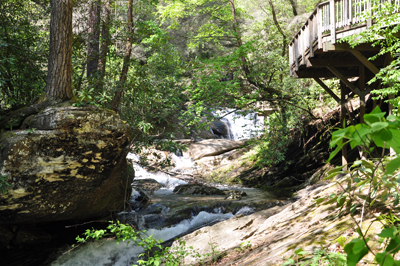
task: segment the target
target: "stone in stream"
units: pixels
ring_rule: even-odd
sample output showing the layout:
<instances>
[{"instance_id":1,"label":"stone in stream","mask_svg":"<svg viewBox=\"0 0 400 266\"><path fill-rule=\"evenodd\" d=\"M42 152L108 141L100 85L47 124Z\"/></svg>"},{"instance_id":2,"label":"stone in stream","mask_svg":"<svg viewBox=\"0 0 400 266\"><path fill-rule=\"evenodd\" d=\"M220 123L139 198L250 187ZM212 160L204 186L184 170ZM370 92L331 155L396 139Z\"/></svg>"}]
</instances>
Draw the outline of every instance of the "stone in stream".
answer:
<instances>
[{"instance_id":1,"label":"stone in stream","mask_svg":"<svg viewBox=\"0 0 400 266\"><path fill-rule=\"evenodd\" d=\"M7 182L11 184L6 194L0 196L0 225L29 224L69 220L81 221L106 216L113 212L123 209L131 193L131 189L126 157L131 131L127 123L121 120L117 114L111 111L68 106L69 107L50 107L39 113L26 118L22 126L22 130L5 131L0 134L0 174L6 177Z\"/></svg>"},{"instance_id":2,"label":"stone in stream","mask_svg":"<svg viewBox=\"0 0 400 266\"><path fill-rule=\"evenodd\" d=\"M192 158L193 160L197 160L207 156L212 156L221 154L238 148L243 146L246 143L242 141L227 140L225 139L208 139L204 140L190 144L188 150L184 152L184 157L188 158Z\"/></svg>"},{"instance_id":3,"label":"stone in stream","mask_svg":"<svg viewBox=\"0 0 400 266\"><path fill-rule=\"evenodd\" d=\"M243 196L247 196L246 192L238 190L231 190L233 191L228 191L228 193L226 197L224 198L227 200L231 200L229 199L236 200L240 200Z\"/></svg>"},{"instance_id":4,"label":"stone in stream","mask_svg":"<svg viewBox=\"0 0 400 266\"><path fill-rule=\"evenodd\" d=\"M186 184L184 185L180 185L176 187L173 191L175 194L179 194L198 195L225 195L224 191L214 187L198 184Z\"/></svg>"}]
</instances>

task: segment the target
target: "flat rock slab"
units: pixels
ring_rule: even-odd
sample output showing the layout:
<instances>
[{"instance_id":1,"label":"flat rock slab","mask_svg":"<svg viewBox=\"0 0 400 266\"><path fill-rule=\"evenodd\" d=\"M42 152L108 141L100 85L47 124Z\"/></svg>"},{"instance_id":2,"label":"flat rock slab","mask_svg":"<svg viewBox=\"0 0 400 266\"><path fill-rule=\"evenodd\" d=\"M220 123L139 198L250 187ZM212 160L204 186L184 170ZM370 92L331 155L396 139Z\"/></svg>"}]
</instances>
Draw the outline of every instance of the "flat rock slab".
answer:
<instances>
[{"instance_id":1,"label":"flat rock slab","mask_svg":"<svg viewBox=\"0 0 400 266\"><path fill-rule=\"evenodd\" d=\"M243 141L238 141L222 139L209 139L205 140L190 144L188 150L184 153L184 157L188 158L192 158L193 160L197 160L207 156L212 156L221 154L241 147L245 144Z\"/></svg>"},{"instance_id":2,"label":"flat rock slab","mask_svg":"<svg viewBox=\"0 0 400 266\"><path fill-rule=\"evenodd\" d=\"M220 262L212 264L221 266L236 265L280 265L293 254L295 250L301 248L312 254L313 250L317 249L323 246L330 252L336 252L340 248L335 240L340 236L346 236L347 242L359 235L354 231L355 225L348 214L337 219L335 210L336 202L331 205L315 205L315 199L322 197L328 197L332 193L337 193L341 191L339 187L333 184L308 187L299 192L299 200L286 206L278 206L246 216L235 216L230 219L208 227L204 227L192 233L181 238L172 245L174 245L183 240L189 248L191 246L202 255L213 252L212 247L216 248L221 253L227 253ZM381 226L380 222L374 222L370 228L368 237L372 239L374 234L381 231ZM196 262L196 258L186 257L185 266ZM363 231L368 228L370 221L366 218L363 224ZM251 245L248 249L242 249L247 245Z\"/></svg>"}]
</instances>

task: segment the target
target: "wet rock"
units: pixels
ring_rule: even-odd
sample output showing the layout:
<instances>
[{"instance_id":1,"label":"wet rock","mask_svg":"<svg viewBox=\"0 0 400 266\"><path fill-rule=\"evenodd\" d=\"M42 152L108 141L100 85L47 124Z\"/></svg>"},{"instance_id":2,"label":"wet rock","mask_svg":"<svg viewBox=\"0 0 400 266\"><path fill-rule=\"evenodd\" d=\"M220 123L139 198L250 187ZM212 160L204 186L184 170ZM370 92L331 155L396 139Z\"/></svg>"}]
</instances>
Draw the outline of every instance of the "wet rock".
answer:
<instances>
[{"instance_id":1,"label":"wet rock","mask_svg":"<svg viewBox=\"0 0 400 266\"><path fill-rule=\"evenodd\" d=\"M190 144L188 150L183 154L187 158L191 158L197 160L207 156L212 156L217 155L242 147L245 143L242 141L237 141L222 139L209 139L205 140Z\"/></svg>"},{"instance_id":2,"label":"wet rock","mask_svg":"<svg viewBox=\"0 0 400 266\"><path fill-rule=\"evenodd\" d=\"M227 196L224 198L227 200L239 200L243 197L248 195L243 191L237 190L231 190L233 191L228 191Z\"/></svg>"},{"instance_id":3,"label":"wet rock","mask_svg":"<svg viewBox=\"0 0 400 266\"><path fill-rule=\"evenodd\" d=\"M131 207L135 210L139 210L145 207L149 201L150 199L141 189L137 188L135 188L132 194L134 194L131 201Z\"/></svg>"},{"instance_id":4,"label":"wet rock","mask_svg":"<svg viewBox=\"0 0 400 266\"><path fill-rule=\"evenodd\" d=\"M212 123L211 126L212 133L218 137L221 138L229 139L230 138L230 134L229 125L224 121L219 120Z\"/></svg>"},{"instance_id":5,"label":"wet rock","mask_svg":"<svg viewBox=\"0 0 400 266\"><path fill-rule=\"evenodd\" d=\"M133 180L132 185L135 189L140 190L142 190L149 193L152 193L162 187L163 186L156 181L157 180L152 179L148 178L150 179L143 179Z\"/></svg>"},{"instance_id":6,"label":"wet rock","mask_svg":"<svg viewBox=\"0 0 400 266\"><path fill-rule=\"evenodd\" d=\"M180 185L176 187L175 188L173 192L176 194L180 194L197 195L225 195L224 191L221 190L217 188L199 184L186 184L184 185Z\"/></svg>"},{"instance_id":7,"label":"wet rock","mask_svg":"<svg viewBox=\"0 0 400 266\"><path fill-rule=\"evenodd\" d=\"M105 216L111 212L123 209L124 205L131 193L131 188L127 170L126 150L131 132L130 127L113 112L102 110L91 110L86 108L68 107L51 107L38 114L29 117L23 122L23 127L29 129L3 132L0 136L0 174L7 176L7 180L11 185L8 192L4 195L0 195L0 224L33 223L76 219L82 220Z\"/></svg>"}]
</instances>

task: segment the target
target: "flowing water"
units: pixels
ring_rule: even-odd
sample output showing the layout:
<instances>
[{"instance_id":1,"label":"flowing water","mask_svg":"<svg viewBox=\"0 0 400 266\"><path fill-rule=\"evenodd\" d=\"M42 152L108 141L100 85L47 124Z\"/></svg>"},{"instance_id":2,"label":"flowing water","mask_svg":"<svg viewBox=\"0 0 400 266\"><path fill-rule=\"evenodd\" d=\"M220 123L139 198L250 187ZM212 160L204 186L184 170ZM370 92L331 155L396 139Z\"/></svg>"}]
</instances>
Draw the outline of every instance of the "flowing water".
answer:
<instances>
[{"instance_id":1,"label":"flowing water","mask_svg":"<svg viewBox=\"0 0 400 266\"><path fill-rule=\"evenodd\" d=\"M177 195L173 193L173 189L179 185L187 184L187 182L162 172L150 172L139 164L140 159L137 155L129 153L127 158L133 162L135 173L135 181L141 180L145 182L149 180L156 180L162 187L150 193L150 203L127 212L119 213L121 218L133 221L138 225L140 230L147 230L146 235L154 235L155 239L169 240L207 225L228 219L239 214L247 215L261 209L284 204L282 201L275 200L272 196L265 192L255 189L221 186L217 187L224 190L236 189L244 191L248 195L241 200L225 200L225 196ZM132 243L121 243L117 244L115 240L108 239L85 244L76 249L61 256L51 265L56 266L63 265L77 266L81 265L112 266L133 265L137 260L139 255L143 250ZM227 115L222 120L229 124L230 134L230 139L236 140L249 138L259 134L261 125L264 122L253 113L244 117L233 114ZM181 174L189 173L195 169L195 165L192 160L173 155L172 159L176 167L169 172ZM137 190L133 189L131 201L135 204L141 195ZM218 113L220 117L224 113ZM249 126L254 130L249 130Z\"/></svg>"},{"instance_id":2,"label":"flowing water","mask_svg":"<svg viewBox=\"0 0 400 266\"><path fill-rule=\"evenodd\" d=\"M238 140L249 139L261 135L264 129L264 116L258 116L256 112L252 111L242 115L236 112L233 112L233 109L223 109L215 112L216 117L223 117L219 120L225 123L228 128L228 139L234 140Z\"/></svg>"},{"instance_id":3,"label":"flowing water","mask_svg":"<svg viewBox=\"0 0 400 266\"><path fill-rule=\"evenodd\" d=\"M228 219L238 214L242 214L246 215L254 212L255 210L276 205L276 201L272 200L270 195L255 189L239 188L249 194L244 201L232 201L224 200L224 196L179 195L175 195L172 191L176 186L188 183L164 173L159 172L153 173L148 171L143 167L138 164L139 157L133 154L129 154L127 158L133 160L135 171L135 180L143 180L154 179L163 186L152 194L151 199L151 203L145 208L138 210L119 214L128 217L136 217L140 230L147 230L146 235L153 235L157 239L167 240L172 239L187 232ZM86 244L58 258L52 265L55 266L62 265L66 266L93 265L99 266L104 265L115 266L130 265L134 264L142 250L141 248L132 243L121 243L117 244L115 240L103 240ZM175 157L176 163L175 171L189 171L194 165L191 160L183 161L183 158ZM139 193L135 190L132 191L132 202L138 197ZM232 187L220 186L220 189L232 189Z\"/></svg>"}]
</instances>

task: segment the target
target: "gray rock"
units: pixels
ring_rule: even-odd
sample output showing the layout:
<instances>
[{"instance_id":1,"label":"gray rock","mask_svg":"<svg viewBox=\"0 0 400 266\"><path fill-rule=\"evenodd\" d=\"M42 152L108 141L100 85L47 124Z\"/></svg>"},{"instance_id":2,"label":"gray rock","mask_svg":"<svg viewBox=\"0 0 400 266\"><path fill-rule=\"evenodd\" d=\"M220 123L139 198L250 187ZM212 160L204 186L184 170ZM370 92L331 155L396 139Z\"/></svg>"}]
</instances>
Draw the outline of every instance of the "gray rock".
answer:
<instances>
[{"instance_id":1,"label":"gray rock","mask_svg":"<svg viewBox=\"0 0 400 266\"><path fill-rule=\"evenodd\" d=\"M237 141L222 139L209 139L205 140L190 144L188 150L183 153L186 158L191 158L197 160L207 156L212 156L221 154L238 148L244 145L244 141Z\"/></svg>"},{"instance_id":2,"label":"gray rock","mask_svg":"<svg viewBox=\"0 0 400 266\"><path fill-rule=\"evenodd\" d=\"M199 184L187 184L183 185L176 186L173 192L176 194L180 194L197 195L225 195L225 194L222 190L218 189L217 188Z\"/></svg>"}]
</instances>

